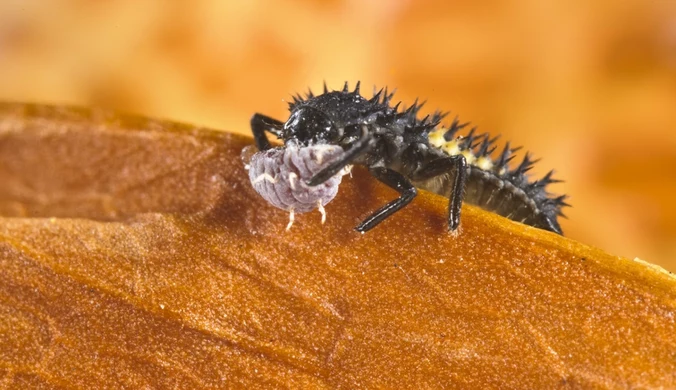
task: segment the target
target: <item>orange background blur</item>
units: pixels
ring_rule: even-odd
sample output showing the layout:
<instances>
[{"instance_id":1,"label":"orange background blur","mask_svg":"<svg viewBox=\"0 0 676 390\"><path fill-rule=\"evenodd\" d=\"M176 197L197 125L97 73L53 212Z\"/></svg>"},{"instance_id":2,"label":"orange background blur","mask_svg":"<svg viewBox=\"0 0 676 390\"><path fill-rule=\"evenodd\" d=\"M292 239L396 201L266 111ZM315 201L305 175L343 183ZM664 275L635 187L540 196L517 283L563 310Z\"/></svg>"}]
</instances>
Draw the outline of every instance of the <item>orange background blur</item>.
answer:
<instances>
[{"instance_id":1,"label":"orange background blur","mask_svg":"<svg viewBox=\"0 0 676 390\"><path fill-rule=\"evenodd\" d=\"M566 183L554 185L551 191L569 193L572 206L562 224L567 236L619 255L643 258L676 272L676 8L676 1L616 0L561 0L411 1L347 0L225 1L207 0L184 2L125 0L97 0L45 1L3 0L0 4L0 99L101 106L248 134L250 114L258 111L284 120L289 93L320 89L323 80L336 89L345 81L361 80L363 92L373 85L399 88L396 97L409 104L416 96L428 100L427 109L441 108L526 148L542 159L533 173L540 175L553 167Z\"/></svg>"}]
</instances>

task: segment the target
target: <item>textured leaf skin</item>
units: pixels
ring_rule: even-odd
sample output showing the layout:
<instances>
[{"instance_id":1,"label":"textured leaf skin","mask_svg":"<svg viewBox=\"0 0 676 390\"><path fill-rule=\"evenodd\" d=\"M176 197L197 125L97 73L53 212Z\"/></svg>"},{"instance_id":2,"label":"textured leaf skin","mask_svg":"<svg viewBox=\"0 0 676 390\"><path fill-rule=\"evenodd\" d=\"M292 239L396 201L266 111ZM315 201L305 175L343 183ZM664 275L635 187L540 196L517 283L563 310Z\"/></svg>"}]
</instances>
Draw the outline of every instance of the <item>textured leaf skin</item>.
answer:
<instances>
[{"instance_id":1,"label":"textured leaf skin","mask_svg":"<svg viewBox=\"0 0 676 390\"><path fill-rule=\"evenodd\" d=\"M471 207L464 207L460 234L446 233L446 200L424 192L408 207L364 236L351 230L364 216L396 195L358 168L352 180L346 177L335 200L327 207L328 222L321 226L319 214L305 214L286 232L287 215L265 203L252 189L238 155L250 138L167 122L89 110L3 103L0 107L0 386L6 388L403 388L676 388L676 281L673 275L642 262L615 257L563 237L521 225Z\"/></svg>"}]
</instances>

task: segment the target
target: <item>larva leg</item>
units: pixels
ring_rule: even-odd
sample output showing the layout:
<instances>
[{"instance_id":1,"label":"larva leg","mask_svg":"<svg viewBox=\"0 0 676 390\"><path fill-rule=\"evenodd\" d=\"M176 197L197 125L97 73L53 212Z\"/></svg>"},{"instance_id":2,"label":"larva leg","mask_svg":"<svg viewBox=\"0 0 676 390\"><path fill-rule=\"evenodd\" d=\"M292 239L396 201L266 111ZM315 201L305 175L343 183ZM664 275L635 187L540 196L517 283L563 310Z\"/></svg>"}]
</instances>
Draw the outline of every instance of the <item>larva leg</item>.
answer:
<instances>
[{"instance_id":1,"label":"larva leg","mask_svg":"<svg viewBox=\"0 0 676 390\"><path fill-rule=\"evenodd\" d=\"M280 138L284 123L273 118L257 113L252 116L250 121L252 132L257 146L259 150L268 150L271 146L264 132L268 131Z\"/></svg>"},{"instance_id":2,"label":"larva leg","mask_svg":"<svg viewBox=\"0 0 676 390\"><path fill-rule=\"evenodd\" d=\"M321 184L335 175L352 162L353 160L369 150L372 147L373 139L370 135L366 135L359 140L356 141L350 149L346 151L342 158L332 163L314 175L311 179L307 181L307 186L315 186Z\"/></svg>"},{"instance_id":3,"label":"larva leg","mask_svg":"<svg viewBox=\"0 0 676 390\"><path fill-rule=\"evenodd\" d=\"M354 229L362 233L371 229L384 220L405 206L417 195L417 191L410 181L398 172L385 168L379 167L370 169L371 174L383 183L396 190L400 193L400 197L390 202L373 213Z\"/></svg>"},{"instance_id":4,"label":"larva leg","mask_svg":"<svg viewBox=\"0 0 676 390\"><path fill-rule=\"evenodd\" d=\"M460 221L460 216L467 178L467 163L465 157L461 155L447 157L438 159L431 162L421 170L415 174L414 180L424 180L428 179L451 172L455 172L449 197L448 220L449 231L454 231L458 228Z\"/></svg>"}]
</instances>

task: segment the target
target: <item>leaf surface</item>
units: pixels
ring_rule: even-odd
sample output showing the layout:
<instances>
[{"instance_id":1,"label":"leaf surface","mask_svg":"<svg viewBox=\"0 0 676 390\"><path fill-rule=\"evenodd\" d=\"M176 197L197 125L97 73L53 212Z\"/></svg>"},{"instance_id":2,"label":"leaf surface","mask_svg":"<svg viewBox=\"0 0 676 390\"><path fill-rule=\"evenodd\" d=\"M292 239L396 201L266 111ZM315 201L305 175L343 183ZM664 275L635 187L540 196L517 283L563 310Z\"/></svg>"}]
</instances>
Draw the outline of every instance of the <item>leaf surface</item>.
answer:
<instances>
[{"instance_id":1,"label":"leaf surface","mask_svg":"<svg viewBox=\"0 0 676 390\"><path fill-rule=\"evenodd\" d=\"M460 234L446 233L446 199L424 192L409 206L364 236L351 230L364 216L397 195L358 169L343 181L338 197L327 206L328 222L321 226L319 213L298 215L291 231L285 231L288 215L266 204L252 189L240 158L241 149L252 142L250 138L173 123L91 110L3 103L0 108L0 384L6 387L89 388L240 388L244 387L289 388L676 388L676 281L673 275L641 261L614 257L574 241L516 223L472 207L464 207Z\"/></svg>"}]
</instances>

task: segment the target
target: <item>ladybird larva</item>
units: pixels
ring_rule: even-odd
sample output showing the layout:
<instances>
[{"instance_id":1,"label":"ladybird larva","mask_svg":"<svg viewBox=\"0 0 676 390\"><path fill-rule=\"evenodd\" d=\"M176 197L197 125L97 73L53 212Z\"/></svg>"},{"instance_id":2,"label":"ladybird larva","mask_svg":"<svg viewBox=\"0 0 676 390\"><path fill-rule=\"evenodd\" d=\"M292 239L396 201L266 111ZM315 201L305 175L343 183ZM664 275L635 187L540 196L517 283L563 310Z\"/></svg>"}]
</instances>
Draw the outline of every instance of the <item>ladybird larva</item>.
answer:
<instances>
[{"instance_id":1,"label":"ladybird larva","mask_svg":"<svg viewBox=\"0 0 676 390\"><path fill-rule=\"evenodd\" d=\"M319 147L338 146L344 151L339 159L319 171L306 182L310 186L321 186L344 167L354 164L365 166L376 179L400 193L398 197L375 211L354 228L361 233L368 231L407 205L416 197L418 187L448 197L448 230L455 233L459 227L462 202L473 204L518 222L563 235L557 217L563 217L562 208L568 207L566 195L555 196L547 191L548 184L558 182L551 171L539 179L533 180L527 175L536 162L527 152L517 168L510 168L509 164L518 148L510 147L508 142L495 161L492 156L497 147L497 137L476 133L476 126L463 136L458 133L470 123L461 123L457 118L447 127L440 123L448 114L438 111L419 119L418 114L423 104L416 101L406 109L400 110L400 103L392 105L393 92L383 89L375 91L370 100L361 95L359 82L351 92L346 82L343 89L330 91L325 84L323 93L315 96L310 90L305 97L298 95L289 104L290 115L285 122L257 113L251 117L251 130L259 150L267 150L272 147L265 133L270 133L284 142L285 147L294 147L294 154L299 149ZM260 170L257 184L266 180L274 184L274 176L264 176L264 171Z\"/></svg>"}]
</instances>

